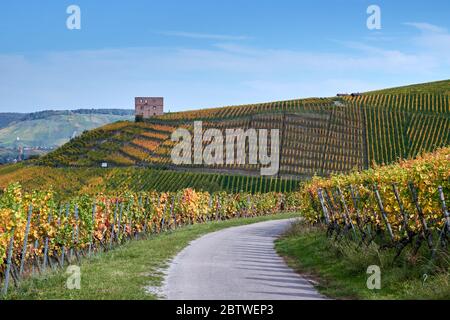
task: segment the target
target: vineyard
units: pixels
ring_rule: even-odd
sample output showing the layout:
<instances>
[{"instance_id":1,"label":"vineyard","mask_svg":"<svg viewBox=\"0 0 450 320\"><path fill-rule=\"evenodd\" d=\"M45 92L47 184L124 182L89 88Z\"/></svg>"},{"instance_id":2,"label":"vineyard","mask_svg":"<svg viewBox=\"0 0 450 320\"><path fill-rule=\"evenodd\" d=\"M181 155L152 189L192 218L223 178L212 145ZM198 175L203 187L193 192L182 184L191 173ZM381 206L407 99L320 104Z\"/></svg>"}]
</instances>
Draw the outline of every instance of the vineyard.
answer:
<instances>
[{"instance_id":1,"label":"vineyard","mask_svg":"<svg viewBox=\"0 0 450 320\"><path fill-rule=\"evenodd\" d=\"M388 164L398 160L412 158L423 152L429 152L450 144L450 99L448 95L417 94L399 94L397 95L366 95L347 99L349 103L355 106L360 106L364 114L366 126L366 152L369 163Z\"/></svg>"},{"instance_id":2,"label":"vineyard","mask_svg":"<svg viewBox=\"0 0 450 320\"><path fill-rule=\"evenodd\" d=\"M325 98L313 98L309 99L293 100L254 104L250 105L234 106L225 107L173 113L167 114L154 118L163 122L173 122L177 123L181 121L206 120L204 121L233 119L258 114L273 113L294 112L304 110L312 110L326 106L330 106L334 103L331 99Z\"/></svg>"},{"instance_id":3,"label":"vineyard","mask_svg":"<svg viewBox=\"0 0 450 320\"><path fill-rule=\"evenodd\" d=\"M98 252L106 251L129 240L141 238L147 235L175 229L181 226L240 217L252 217L277 213L279 211L295 209L296 202L294 197L277 193L256 194L244 193L237 194L197 192L192 189L186 189L175 192L143 192L137 193L122 191L120 195L108 196L101 194L94 196L85 195L73 198L65 202L58 202L52 190L24 193L19 184L11 184L0 198L0 278L4 279L3 294L7 292L10 283L18 285L21 279L27 275L44 272L48 269L62 268L67 265Z\"/></svg>"},{"instance_id":4,"label":"vineyard","mask_svg":"<svg viewBox=\"0 0 450 320\"><path fill-rule=\"evenodd\" d=\"M78 194L85 194L94 195L98 193L110 193L119 190L128 190L136 192L156 190L160 192L169 191L174 192L187 187L210 192L225 191L231 193L245 192L254 193L277 192L291 192L298 189L299 181L293 179L256 176L177 171L169 170L157 170L150 168L115 168L111 169L89 168L54 168L50 167L14 165L0 168L0 189L5 189L9 184L20 181L23 189L28 192L43 188L53 188L57 191L56 195L63 200Z\"/></svg>"},{"instance_id":5,"label":"vineyard","mask_svg":"<svg viewBox=\"0 0 450 320\"><path fill-rule=\"evenodd\" d=\"M166 191L171 192L186 188L192 188L211 192L220 191L224 191L232 193L244 192L253 194L258 193L277 192L288 193L294 191L298 188L298 181L290 179L274 178L259 176L235 175L209 174L190 172L179 172L167 170L159 170L145 169L141 170L131 169L122 169L120 170L113 170L106 180L107 190L113 191L116 190L126 189L138 192L147 190Z\"/></svg>"},{"instance_id":6,"label":"vineyard","mask_svg":"<svg viewBox=\"0 0 450 320\"><path fill-rule=\"evenodd\" d=\"M336 241L348 239L364 247L376 244L382 249L396 249L396 260L407 249L431 259L448 250L450 219L447 204L450 200L450 103L447 81L433 84L434 91L424 92L416 86L335 99L303 99L166 114L143 122L118 122L85 133L44 157L21 164L0 167L0 232L0 276L6 291L9 285L18 285L23 277L66 266L86 256L111 249L127 241L189 225L227 219L275 214L280 211L299 211L309 223L326 227L328 237ZM260 164L248 164L249 157L257 153L256 146L245 146L246 164L203 164L175 166L170 159L174 144L170 136L178 127L193 132L193 121L203 120L203 130L215 128L224 134L226 129L280 129L280 172L271 177L259 176ZM106 161L108 169L100 167ZM208 143L201 141L203 148Z\"/></svg>"},{"instance_id":7,"label":"vineyard","mask_svg":"<svg viewBox=\"0 0 450 320\"><path fill-rule=\"evenodd\" d=\"M382 247L396 248L398 257L406 246L411 246L416 254L422 246L429 248L432 258L439 249L447 249L450 233L450 217L446 203L450 198L450 148L443 148L434 153L423 155L414 160L402 161L398 164L382 167L348 175L339 175L326 179L317 178L306 184L300 193L301 203L301 210L306 219L312 223L325 223L328 228L327 234L338 239L346 236L365 245L375 242Z\"/></svg>"},{"instance_id":8,"label":"vineyard","mask_svg":"<svg viewBox=\"0 0 450 320\"><path fill-rule=\"evenodd\" d=\"M0 198L0 276L3 280L4 294L10 285L19 285L21 279L30 275L60 268L96 253L109 250L125 242L192 224L243 217L251 217L276 213L282 211L300 211L307 221L313 224L322 223L327 226L327 234L336 241L347 237L365 247L375 242L382 248L396 248L398 258L406 247L410 247L415 253L426 250L433 259L440 251L448 249L450 218L445 200L450 198L450 148L443 148L435 152L423 155L414 160L405 160L393 165L380 167L347 175L336 175L329 178L316 177L301 187L300 192L272 192L251 194L251 188L237 193L195 191L190 188L169 192L145 191L137 192L127 188L131 186L139 186L138 176L144 181L152 180L133 169L115 169L110 171L114 177L108 184L113 193L82 193L77 196L62 200L52 189L26 192L17 184L10 184ZM166 170L148 170L148 175L167 174ZM236 177L237 184L250 181L248 176ZM186 183L194 183L194 173L186 178ZM168 187L158 181L154 183L159 186ZM179 181L178 176L173 176L173 180ZM153 188L144 185L144 190Z\"/></svg>"},{"instance_id":9,"label":"vineyard","mask_svg":"<svg viewBox=\"0 0 450 320\"><path fill-rule=\"evenodd\" d=\"M206 169L211 172L230 174L256 175L260 170L260 165L249 163L248 159L255 151L246 145L246 164L183 165L176 167L171 160L171 152L176 143L171 141L171 134L179 127L193 132L193 121L203 120L203 132L214 127L224 133L226 129L280 129L280 168L278 176L286 178L309 179L315 175L324 176L367 169L376 164L388 164L403 159L410 159L424 152L429 152L450 144L450 97L441 90L449 82L443 82L431 93L423 93L418 89L411 94L399 89L398 93L382 94L372 93L359 96L330 99L308 99L283 101L261 104L237 106L165 114L140 123L118 122L86 133L39 160L36 164L54 167L98 167L104 162L113 167L132 167L139 166L163 169ZM208 144L203 141L203 148Z\"/></svg>"}]
</instances>

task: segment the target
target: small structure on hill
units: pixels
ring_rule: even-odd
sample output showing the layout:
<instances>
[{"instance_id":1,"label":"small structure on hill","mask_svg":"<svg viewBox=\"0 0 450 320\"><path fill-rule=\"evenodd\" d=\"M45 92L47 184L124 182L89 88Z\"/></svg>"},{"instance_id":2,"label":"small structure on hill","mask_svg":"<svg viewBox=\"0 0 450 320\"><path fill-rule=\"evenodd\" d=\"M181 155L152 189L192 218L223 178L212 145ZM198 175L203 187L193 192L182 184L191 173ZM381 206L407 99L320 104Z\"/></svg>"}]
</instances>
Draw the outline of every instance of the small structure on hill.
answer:
<instances>
[{"instance_id":1,"label":"small structure on hill","mask_svg":"<svg viewBox=\"0 0 450 320\"><path fill-rule=\"evenodd\" d=\"M137 121L150 118L155 116L164 115L164 97L135 97L135 116Z\"/></svg>"},{"instance_id":2,"label":"small structure on hill","mask_svg":"<svg viewBox=\"0 0 450 320\"><path fill-rule=\"evenodd\" d=\"M352 94L344 93L339 93L338 92L337 97L349 97L347 96L355 97L363 95L360 93L350 93Z\"/></svg>"}]
</instances>

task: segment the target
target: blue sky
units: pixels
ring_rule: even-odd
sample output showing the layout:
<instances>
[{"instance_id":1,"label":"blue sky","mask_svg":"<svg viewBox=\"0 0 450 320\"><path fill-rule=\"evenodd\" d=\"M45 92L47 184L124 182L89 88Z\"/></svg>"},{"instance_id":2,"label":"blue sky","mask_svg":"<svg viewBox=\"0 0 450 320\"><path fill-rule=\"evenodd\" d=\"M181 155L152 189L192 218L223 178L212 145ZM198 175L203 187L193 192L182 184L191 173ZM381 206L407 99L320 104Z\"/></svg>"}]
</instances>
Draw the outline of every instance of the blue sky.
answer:
<instances>
[{"instance_id":1,"label":"blue sky","mask_svg":"<svg viewBox=\"0 0 450 320\"><path fill-rule=\"evenodd\" d=\"M98 108L133 108L134 96L165 96L166 109L173 111L305 97L334 95L338 92L362 91L392 86L450 78L450 37L449 28L450 2L446 0L425 1L337 0L293 1L277 0L226 0L155 1L51 0L29 1L16 0L0 3L0 111L27 112L48 109ZM381 30L369 30L366 26L367 6L377 4L381 9ZM81 8L81 30L66 29L67 7L73 3Z\"/></svg>"}]
</instances>

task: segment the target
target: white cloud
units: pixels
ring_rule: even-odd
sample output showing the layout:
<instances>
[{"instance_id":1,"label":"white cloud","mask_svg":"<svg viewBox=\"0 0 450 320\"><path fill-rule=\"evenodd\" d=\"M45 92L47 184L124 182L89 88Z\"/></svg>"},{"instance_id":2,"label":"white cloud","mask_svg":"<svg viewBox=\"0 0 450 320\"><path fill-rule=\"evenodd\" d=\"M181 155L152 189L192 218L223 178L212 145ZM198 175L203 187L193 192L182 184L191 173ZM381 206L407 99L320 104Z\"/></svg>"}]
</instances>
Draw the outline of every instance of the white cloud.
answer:
<instances>
[{"instance_id":1,"label":"white cloud","mask_svg":"<svg viewBox=\"0 0 450 320\"><path fill-rule=\"evenodd\" d=\"M407 22L403 24L405 25L414 27L417 29L423 32L442 33L446 33L447 31L446 29L429 23L421 22Z\"/></svg>"},{"instance_id":2,"label":"white cloud","mask_svg":"<svg viewBox=\"0 0 450 320\"><path fill-rule=\"evenodd\" d=\"M164 95L171 111L182 109L295 98L299 97L332 95L341 91L365 91L393 85L405 84L444 78L450 74L450 35L441 28L418 25L421 29L429 30L409 40L411 45L407 50L400 48L387 49L359 42L346 42L336 43L336 52L320 52L301 50L278 49L241 45L234 43L218 43L202 49L163 47L153 47L54 52L31 55L0 55L0 110L19 108L46 108L57 107L66 108L89 107L132 107L134 95Z\"/></svg>"},{"instance_id":3,"label":"white cloud","mask_svg":"<svg viewBox=\"0 0 450 320\"><path fill-rule=\"evenodd\" d=\"M412 23L405 23L405 25L411 26L421 31L420 35L417 36L412 39L412 43L418 47L418 51L428 56L432 57L441 64L450 64L450 55L448 54L450 51L450 33L444 28L434 25L428 23L420 22L414 22Z\"/></svg>"}]
</instances>

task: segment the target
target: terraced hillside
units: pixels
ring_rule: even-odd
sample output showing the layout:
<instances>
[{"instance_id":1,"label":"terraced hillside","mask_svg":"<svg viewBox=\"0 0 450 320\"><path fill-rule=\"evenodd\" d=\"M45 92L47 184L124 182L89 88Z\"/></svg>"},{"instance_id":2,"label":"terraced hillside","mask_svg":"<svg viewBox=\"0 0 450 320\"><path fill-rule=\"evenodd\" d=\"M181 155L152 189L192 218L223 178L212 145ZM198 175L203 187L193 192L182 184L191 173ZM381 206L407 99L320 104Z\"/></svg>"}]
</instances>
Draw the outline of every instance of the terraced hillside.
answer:
<instances>
[{"instance_id":1,"label":"terraced hillside","mask_svg":"<svg viewBox=\"0 0 450 320\"><path fill-rule=\"evenodd\" d=\"M450 100L449 95L423 93L425 94L387 94L365 95L354 98L347 98L347 103L360 108L364 114L367 130L365 136L367 148L366 153L370 163L387 164L400 159L411 158L423 152L432 151L439 147L450 145Z\"/></svg>"},{"instance_id":2,"label":"terraced hillside","mask_svg":"<svg viewBox=\"0 0 450 320\"><path fill-rule=\"evenodd\" d=\"M190 165L174 166L169 155L175 143L170 140L171 132L180 127L193 131L193 121L203 120L203 129L216 128L222 131L233 128L280 129L280 167L279 176L290 178L308 178L314 175L326 176L337 173L345 173L370 167L373 164L387 164L402 158L411 158L425 151L431 151L450 144L450 96L444 93L450 85L450 81L432 84L425 84L423 88L435 88L436 93L365 94L357 97L308 99L283 101L261 104L237 106L165 114L142 123L120 122L88 132L72 140L61 148L41 159L38 164L52 166L65 166L98 167L101 162L106 162L111 166L145 166L163 169L205 171L232 174L258 175L260 166L248 164L248 158L255 150L246 149L247 164L239 165ZM413 86L417 92L423 91L420 86ZM389 92L403 92L401 88Z\"/></svg>"},{"instance_id":3,"label":"terraced hillside","mask_svg":"<svg viewBox=\"0 0 450 320\"><path fill-rule=\"evenodd\" d=\"M310 176L315 173L328 174L362 168L364 163L361 114L357 108L337 104L331 99L307 99L246 106L221 108L170 114L142 123L121 122L88 132L70 142L41 160L41 164L53 166L96 166L105 161L114 166L149 165L173 168L170 155L174 143L170 139L171 134L178 126L192 130L194 120L204 120L203 129L217 128L223 131L230 128L281 129L281 146L280 175ZM214 171L238 170L250 174L257 174L260 166L247 164L242 166L215 165L207 168ZM202 168L206 166L195 166Z\"/></svg>"}]
</instances>

